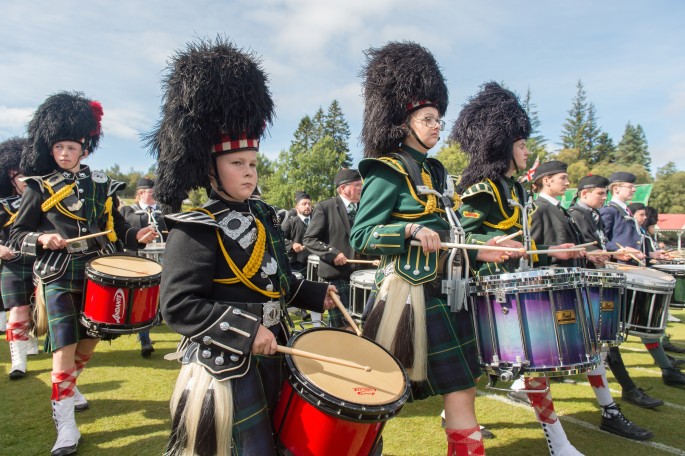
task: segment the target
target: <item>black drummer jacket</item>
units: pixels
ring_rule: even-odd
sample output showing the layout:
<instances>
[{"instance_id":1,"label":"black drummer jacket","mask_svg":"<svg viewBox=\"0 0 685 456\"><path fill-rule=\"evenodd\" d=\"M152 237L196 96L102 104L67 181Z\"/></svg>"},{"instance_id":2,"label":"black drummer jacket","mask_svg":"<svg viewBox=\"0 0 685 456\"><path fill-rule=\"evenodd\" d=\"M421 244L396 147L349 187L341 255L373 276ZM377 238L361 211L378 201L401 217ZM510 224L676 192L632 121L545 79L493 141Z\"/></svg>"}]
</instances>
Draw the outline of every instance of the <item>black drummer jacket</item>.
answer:
<instances>
[{"instance_id":1,"label":"black drummer jacket","mask_svg":"<svg viewBox=\"0 0 685 456\"><path fill-rule=\"evenodd\" d=\"M56 171L52 174L25 178L27 184L16 219L10 231L10 245L23 254L35 256L34 273L45 282L55 281L63 275L70 260L75 256L95 256L119 250L115 242L120 241L128 248L136 250L145 245L137 243L136 236L139 230L128 225L117 210L118 200L115 192L124 188L125 184L111 179L103 173L98 171L91 172L88 167L82 165L80 171L73 173L66 171ZM70 253L66 250L44 250L37 240L39 236L45 233L59 233L65 240L105 231L110 229L113 233L90 239L80 244L84 250Z\"/></svg>"},{"instance_id":2,"label":"black drummer jacket","mask_svg":"<svg viewBox=\"0 0 685 456\"><path fill-rule=\"evenodd\" d=\"M557 245L567 243L579 244L583 243L583 236L573 219L566 210L558 205L553 204L543 197L538 197L535 202L536 209L531 218L531 236L537 245ZM584 262L576 259L566 260L558 260L550 256L550 261L551 265L564 267L579 267Z\"/></svg>"},{"instance_id":3,"label":"black drummer jacket","mask_svg":"<svg viewBox=\"0 0 685 456\"><path fill-rule=\"evenodd\" d=\"M263 323L263 303L275 303L280 309L280 321L269 327L281 344L286 341L288 328L286 307L295 306L322 313L328 284L298 279L292 274L284 246L284 242L275 211L264 202L252 199L245 203L226 202L213 193L202 209L164 216L170 231L165 248L161 284L160 306L165 322L173 329L192 341L185 353L184 362L197 362L217 379L225 380L242 376L249 370L251 359L250 353L259 325ZM265 249L258 268L248 279L254 288L237 279L233 267L247 277L250 259L259 257L260 236L265 236ZM264 230L261 235L256 219ZM268 297L261 292L276 293Z\"/></svg>"}]
</instances>

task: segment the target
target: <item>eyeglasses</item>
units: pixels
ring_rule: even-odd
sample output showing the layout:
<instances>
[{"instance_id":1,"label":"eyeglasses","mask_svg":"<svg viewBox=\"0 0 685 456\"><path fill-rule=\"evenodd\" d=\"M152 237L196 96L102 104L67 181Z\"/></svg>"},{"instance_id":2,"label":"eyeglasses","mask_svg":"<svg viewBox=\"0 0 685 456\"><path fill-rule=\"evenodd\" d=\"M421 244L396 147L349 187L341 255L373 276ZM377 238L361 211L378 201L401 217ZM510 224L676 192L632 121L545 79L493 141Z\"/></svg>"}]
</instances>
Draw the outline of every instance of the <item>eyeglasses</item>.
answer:
<instances>
[{"instance_id":1,"label":"eyeglasses","mask_svg":"<svg viewBox=\"0 0 685 456\"><path fill-rule=\"evenodd\" d=\"M423 118L417 118L416 120L420 122L428 128L436 128L436 126L439 126L439 131L443 131L446 125L444 120L438 119L431 117L427 117Z\"/></svg>"},{"instance_id":2,"label":"eyeglasses","mask_svg":"<svg viewBox=\"0 0 685 456\"><path fill-rule=\"evenodd\" d=\"M625 188L631 190L635 190L637 187L635 185L631 185L629 184L627 185L621 185L618 187Z\"/></svg>"}]
</instances>

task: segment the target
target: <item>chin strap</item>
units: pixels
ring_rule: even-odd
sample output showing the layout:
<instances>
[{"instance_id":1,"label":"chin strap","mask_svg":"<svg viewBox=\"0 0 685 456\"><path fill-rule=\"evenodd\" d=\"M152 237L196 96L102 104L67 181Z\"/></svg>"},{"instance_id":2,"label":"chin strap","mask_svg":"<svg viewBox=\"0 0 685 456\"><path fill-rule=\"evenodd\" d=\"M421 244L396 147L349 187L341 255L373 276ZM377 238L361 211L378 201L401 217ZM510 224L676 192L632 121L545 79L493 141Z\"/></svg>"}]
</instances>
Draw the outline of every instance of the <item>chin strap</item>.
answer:
<instances>
[{"instance_id":1,"label":"chin strap","mask_svg":"<svg viewBox=\"0 0 685 456\"><path fill-rule=\"evenodd\" d=\"M408 127L409 131L419 144L427 150L431 149L427 146L419 139L418 135L415 132L411 127Z\"/></svg>"}]
</instances>

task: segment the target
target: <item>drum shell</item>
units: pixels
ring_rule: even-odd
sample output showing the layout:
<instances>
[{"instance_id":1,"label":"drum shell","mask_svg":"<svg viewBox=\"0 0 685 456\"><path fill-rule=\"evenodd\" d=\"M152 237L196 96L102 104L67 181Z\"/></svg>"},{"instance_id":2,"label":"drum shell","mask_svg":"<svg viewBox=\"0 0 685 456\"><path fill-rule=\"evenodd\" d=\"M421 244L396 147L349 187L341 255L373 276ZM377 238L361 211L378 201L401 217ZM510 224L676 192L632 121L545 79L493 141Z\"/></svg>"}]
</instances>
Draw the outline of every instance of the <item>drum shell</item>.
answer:
<instances>
[{"instance_id":1,"label":"drum shell","mask_svg":"<svg viewBox=\"0 0 685 456\"><path fill-rule=\"evenodd\" d=\"M655 271L644 268L632 268L625 271L627 280L626 319L624 323L624 328L628 334L644 337L659 336L665 333L667 321L667 309L670 302L675 284L675 279L662 272L662 276L667 276L669 280L653 275ZM647 272L651 273L644 276Z\"/></svg>"},{"instance_id":2,"label":"drum shell","mask_svg":"<svg viewBox=\"0 0 685 456\"><path fill-rule=\"evenodd\" d=\"M371 292L375 286L375 269L364 269L352 273L350 277L350 313L354 316L361 316L363 313Z\"/></svg>"},{"instance_id":3,"label":"drum shell","mask_svg":"<svg viewBox=\"0 0 685 456\"><path fill-rule=\"evenodd\" d=\"M350 342L366 344L386 357L382 362L387 364L390 359L398 371L395 375L401 375L404 386L394 399L386 403L374 404L344 400L334 396L298 369L291 356L285 356L289 373L282 390L279 402L274 412L274 428L279 446L298 456L330 455L335 456L370 454L376 444L386 421L398 414L409 396L409 382L407 374L394 357L379 345L367 338L358 336L346 331L327 328L315 328L295 335L287 344L296 348L298 339L314 335L321 336L337 335L343 338L339 342L346 345ZM374 384L359 387L359 396L362 400L367 393L371 394ZM363 362L360 358L354 362ZM371 361L372 371L375 367ZM379 388L383 385L375 385Z\"/></svg>"},{"instance_id":4,"label":"drum shell","mask_svg":"<svg viewBox=\"0 0 685 456\"><path fill-rule=\"evenodd\" d=\"M306 273L306 279L312 281L319 282L321 281L318 275L318 268L320 260L320 256L312 254L308 256Z\"/></svg>"},{"instance_id":5,"label":"drum shell","mask_svg":"<svg viewBox=\"0 0 685 456\"><path fill-rule=\"evenodd\" d=\"M685 263L670 263L668 264L659 264L652 266L656 269L662 272L672 275L676 281L675 288L674 288L670 306L674 308L685 308Z\"/></svg>"},{"instance_id":6,"label":"drum shell","mask_svg":"<svg viewBox=\"0 0 685 456\"><path fill-rule=\"evenodd\" d=\"M481 364L489 374L494 375L520 368L529 376L549 376L572 375L593 369L598 362L595 331L589 303L582 290L582 270L575 268L549 268L516 273L478 277L472 281L471 293L472 309Z\"/></svg>"},{"instance_id":7,"label":"drum shell","mask_svg":"<svg viewBox=\"0 0 685 456\"><path fill-rule=\"evenodd\" d=\"M161 278L161 273L154 274L137 277L121 277L108 274L93 267L92 261L120 257L124 262L126 258L134 258L138 261L151 261L128 255L112 255L105 257L99 257L86 264L86 277L81 318L81 322L94 334L130 334L142 331L152 326L157 317L159 305L159 285Z\"/></svg>"},{"instance_id":8,"label":"drum shell","mask_svg":"<svg viewBox=\"0 0 685 456\"><path fill-rule=\"evenodd\" d=\"M626 297L626 276L620 271L609 269L585 269L584 274L585 290L591 306L594 326L597 333L595 342L599 344L606 344L610 346L617 346L623 342L622 322L625 321Z\"/></svg>"}]
</instances>

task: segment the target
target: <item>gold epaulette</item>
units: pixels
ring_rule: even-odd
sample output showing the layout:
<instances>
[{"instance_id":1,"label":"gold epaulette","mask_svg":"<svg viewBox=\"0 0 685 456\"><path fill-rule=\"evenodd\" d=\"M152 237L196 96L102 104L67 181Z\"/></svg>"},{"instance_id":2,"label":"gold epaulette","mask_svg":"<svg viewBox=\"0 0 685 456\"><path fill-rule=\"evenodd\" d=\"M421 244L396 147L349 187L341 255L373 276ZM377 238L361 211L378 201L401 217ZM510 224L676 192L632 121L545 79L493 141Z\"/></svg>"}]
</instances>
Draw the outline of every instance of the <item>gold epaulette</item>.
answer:
<instances>
[{"instance_id":1,"label":"gold epaulette","mask_svg":"<svg viewBox=\"0 0 685 456\"><path fill-rule=\"evenodd\" d=\"M399 160L386 156L376 158L367 158L360 161L358 168L360 173L363 178L365 177L369 169L373 164L378 163L382 164L399 173L403 175L408 176L408 174Z\"/></svg>"},{"instance_id":2,"label":"gold epaulette","mask_svg":"<svg viewBox=\"0 0 685 456\"><path fill-rule=\"evenodd\" d=\"M471 186L464 191L461 195L461 199L464 200L474 195L481 193L486 193L491 195L494 201L498 200L497 199L492 187L488 184L484 182L480 182Z\"/></svg>"}]
</instances>

